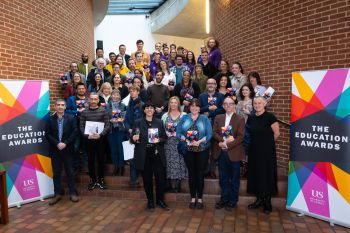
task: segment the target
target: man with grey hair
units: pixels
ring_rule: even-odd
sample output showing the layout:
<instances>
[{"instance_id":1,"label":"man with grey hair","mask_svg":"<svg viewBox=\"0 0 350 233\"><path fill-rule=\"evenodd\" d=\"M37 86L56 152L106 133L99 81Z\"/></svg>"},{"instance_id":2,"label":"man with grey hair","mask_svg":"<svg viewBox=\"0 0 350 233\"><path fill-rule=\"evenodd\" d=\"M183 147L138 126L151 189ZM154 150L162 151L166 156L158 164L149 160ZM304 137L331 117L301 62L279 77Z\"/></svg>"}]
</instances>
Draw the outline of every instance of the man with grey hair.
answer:
<instances>
[{"instance_id":1,"label":"man with grey hair","mask_svg":"<svg viewBox=\"0 0 350 233\"><path fill-rule=\"evenodd\" d=\"M92 69L91 70L88 76L87 81L87 86L91 84L93 78L96 73L100 73L102 78L102 82L106 82L109 78L111 75L111 73L105 68L106 64L105 59L101 58L97 58L99 59L96 59L96 68Z\"/></svg>"},{"instance_id":2,"label":"man with grey hair","mask_svg":"<svg viewBox=\"0 0 350 233\"><path fill-rule=\"evenodd\" d=\"M74 143L76 138L78 135L76 120L73 116L69 114L65 114L66 104L65 100L61 99L58 99L55 104L55 114L50 117L47 122L45 130L45 135L49 143L49 153L51 157L51 161L53 170L53 175L54 191L55 195L53 199L49 202L50 205L54 205L62 199L62 194L63 190L61 184L61 180L62 164L64 167L68 183L70 198L71 202L77 202L80 200L77 196L75 182L75 178L73 174Z\"/></svg>"}]
</instances>

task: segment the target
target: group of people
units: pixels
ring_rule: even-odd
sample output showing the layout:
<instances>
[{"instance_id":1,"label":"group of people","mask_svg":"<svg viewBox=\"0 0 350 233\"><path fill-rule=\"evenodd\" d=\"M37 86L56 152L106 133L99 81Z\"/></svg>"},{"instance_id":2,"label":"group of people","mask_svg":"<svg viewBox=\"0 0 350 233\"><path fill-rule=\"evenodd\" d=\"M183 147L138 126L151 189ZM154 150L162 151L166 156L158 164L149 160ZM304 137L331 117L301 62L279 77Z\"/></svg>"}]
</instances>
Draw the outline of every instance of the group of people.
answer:
<instances>
[{"instance_id":1,"label":"group of people","mask_svg":"<svg viewBox=\"0 0 350 233\"><path fill-rule=\"evenodd\" d=\"M262 85L259 73L254 71L245 76L242 65L235 61L230 68L228 61L222 59L218 43L214 38L210 38L206 46L201 46L201 53L196 61L194 53L180 46L156 43L155 50L151 55L144 51L142 39L136 42L137 51L127 56L125 45L120 45L118 54L111 52L108 58L104 58L103 48L96 48L96 59L90 64L86 53L82 54L82 63L71 63L69 72L62 74L60 78L65 99L58 99L55 104L55 114L50 117L46 127L46 136L50 144L50 152L54 174L55 196L49 204L55 204L62 198L61 175L62 165L64 165L69 187L70 199L74 202L78 201L74 180L74 175L81 164L87 164L90 180L88 190L108 188L104 178L106 146L109 148L112 161L115 167L113 175L123 175L125 166L123 144L126 140L135 145L133 159L129 160L130 168L130 186L139 187L138 176L142 176L144 189L148 200L147 209L153 212L155 205L168 211L170 209L164 200L164 191L169 190L181 193L181 180L188 179L191 198L189 208L203 209L203 192L205 176L216 177L215 171L218 163L221 200L214 207L230 210L237 205L240 180L240 161L245 160L248 154L248 192L256 195L256 201L247 207L251 209L263 207L265 213L271 212L271 197L277 193L277 170L275 142L279 134L278 122L274 114L265 111L268 100L264 95L266 88ZM153 193L153 175L156 183L156 202ZM83 155L83 162L80 161L80 151ZM97 173L95 168L97 162Z\"/></svg>"}]
</instances>

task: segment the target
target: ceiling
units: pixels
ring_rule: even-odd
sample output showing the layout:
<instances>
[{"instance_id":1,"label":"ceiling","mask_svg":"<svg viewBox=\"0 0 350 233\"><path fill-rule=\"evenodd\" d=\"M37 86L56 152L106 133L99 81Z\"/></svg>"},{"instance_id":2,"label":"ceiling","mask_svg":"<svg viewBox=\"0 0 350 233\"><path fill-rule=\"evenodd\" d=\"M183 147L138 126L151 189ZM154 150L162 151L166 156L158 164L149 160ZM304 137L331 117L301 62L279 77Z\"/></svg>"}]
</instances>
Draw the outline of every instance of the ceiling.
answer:
<instances>
[{"instance_id":1,"label":"ceiling","mask_svg":"<svg viewBox=\"0 0 350 233\"><path fill-rule=\"evenodd\" d=\"M150 14L164 3L167 0L109 0L107 15L124 15L129 14L127 15L134 14Z\"/></svg>"}]
</instances>

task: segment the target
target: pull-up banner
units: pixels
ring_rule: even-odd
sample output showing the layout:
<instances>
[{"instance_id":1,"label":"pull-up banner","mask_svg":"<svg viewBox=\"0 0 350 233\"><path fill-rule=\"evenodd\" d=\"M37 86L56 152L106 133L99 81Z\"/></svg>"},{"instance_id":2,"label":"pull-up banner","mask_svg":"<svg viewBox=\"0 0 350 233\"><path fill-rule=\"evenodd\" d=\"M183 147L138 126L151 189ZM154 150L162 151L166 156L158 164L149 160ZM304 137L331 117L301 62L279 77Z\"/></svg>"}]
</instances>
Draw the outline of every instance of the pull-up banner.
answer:
<instances>
[{"instance_id":1,"label":"pull-up banner","mask_svg":"<svg viewBox=\"0 0 350 233\"><path fill-rule=\"evenodd\" d=\"M48 145L45 138L45 121L49 114L49 82L39 80L35 81L29 80L0 80L0 170L4 168L7 172L6 181L9 207L19 205L44 198L53 194L53 188L51 160L48 156Z\"/></svg>"},{"instance_id":2,"label":"pull-up banner","mask_svg":"<svg viewBox=\"0 0 350 233\"><path fill-rule=\"evenodd\" d=\"M315 217L344 226L350 227L350 129L350 69L335 69L331 70L312 71L293 73L292 78L292 84L291 135L291 150L289 168L288 186L287 209Z\"/></svg>"}]
</instances>

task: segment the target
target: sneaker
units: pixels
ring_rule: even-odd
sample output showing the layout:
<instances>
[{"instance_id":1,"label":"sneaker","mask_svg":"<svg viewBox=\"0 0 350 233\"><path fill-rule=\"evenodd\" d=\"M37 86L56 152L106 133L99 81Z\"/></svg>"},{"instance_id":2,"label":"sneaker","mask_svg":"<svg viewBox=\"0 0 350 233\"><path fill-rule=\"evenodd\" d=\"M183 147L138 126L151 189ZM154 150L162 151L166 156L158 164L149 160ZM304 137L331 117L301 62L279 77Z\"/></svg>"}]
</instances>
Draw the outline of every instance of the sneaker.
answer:
<instances>
[{"instance_id":1,"label":"sneaker","mask_svg":"<svg viewBox=\"0 0 350 233\"><path fill-rule=\"evenodd\" d=\"M96 188L97 182L91 179L89 184L88 185L88 190L90 190L90 191Z\"/></svg>"},{"instance_id":2,"label":"sneaker","mask_svg":"<svg viewBox=\"0 0 350 233\"><path fill-rule=\"evenodd\" d=\"M195 209L196 207L196 202L190 202L189 205L190 210L191 209Z\"/></svg>"},{"instance_id":3,"label":"sneaker","mask_svg":"<svg viewBox=\"0 0 350 233\"><path fill-rule=\"evenodd\" d=\"M105 183L103 178L99 179L99 180L96 184L99 188L105 190L103 189L107 189L107 187Z\"/></svg>"},{"instance_id":4,"label":"sneaker","mask_svg":"<svg viewBox=\"0 0 350 233\"><path fill-rule=\"evenodd\" d=\"M232 209L236 207L236 203L228 202L225 207L225 210L228 211L232 211Z\"/></svg>"},{"instance_id":5,"label":"sneaker","mask_svg":"<svg viewBox=\"0 0 350 233\"><path fill-rule=\"evenodd\" d=\"M226 201L221 200L215 204L215 208L217 209L221 209L225 207L226 207L226 206L228 202Z\"/></svg>"},{"instance_id":6,"label":"sneaker","mask_svg":"<svg viewBox=\"0 0 350 233\"><path fill-rule=\"evenodd\" d=\"M196 208L199 209L203 209L204 208L204 204L201 202L197 202L196 204Z\"/></svg>"},{"instance_id":7,"label":"sneaker","mask_svg":"<svg viewBox=\"0 0 350 233\"><path fill-rule=\"evenodd\" d=\"M78 202L79 200L78 196L74 195L71 195L70 198L71 201L74 202Z\"/></svg>"},{"instance_id":8,"label":"sneaker","mask_svg":"<svg viewBox=\"0 0 350 233\"><path fill-rule=\"evenodd\" d=\"M50 200L49 205L54 205L62 199L62 196L60 195L56 195Z\"/></svg>"}]
</instances>

